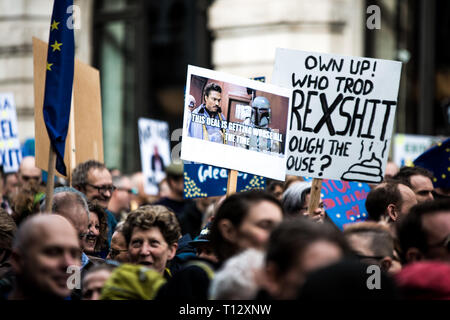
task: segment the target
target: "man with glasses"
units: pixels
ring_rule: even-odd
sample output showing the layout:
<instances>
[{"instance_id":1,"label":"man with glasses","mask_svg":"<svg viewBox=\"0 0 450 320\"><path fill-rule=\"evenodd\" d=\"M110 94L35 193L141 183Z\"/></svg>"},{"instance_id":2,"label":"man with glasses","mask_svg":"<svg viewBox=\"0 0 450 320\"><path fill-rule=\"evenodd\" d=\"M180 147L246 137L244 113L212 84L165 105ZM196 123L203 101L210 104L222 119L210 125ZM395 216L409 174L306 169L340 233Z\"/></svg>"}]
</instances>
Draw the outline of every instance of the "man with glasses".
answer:
<instances>
[{"instance_id":1,"label":"man with glasses","mask_svg":"<svg viewBox=\"0 0 450 320\"><path fill-rule=\"evenodd\" d=\"M27 156L22 159L19 169L18 173L19 185L22 187L26 185L34 184L36 186L40 184L42 175L41 169L37 168L35 165L35 158L32 156Z\"/></svg>"},{"instance_id":2,"label":"man with glasses","mask_svg":"<svg viewBox=\"0 0 450 320\"><path fill-rule=\"evenodd\" d=\"M450 200L440 200L442 199L421 203L413 207L408 215L399 224L397 230L398 237L401 249L401 257L404 263L410 263L422 260L438 260L450 262Z\"/></svg>"},{"instance_id":3,"label":"man with glasses","mask_svg":"<svg viewBox=\"0 0 450 320\"><path fill-rule=\"evenodd\" d=\"M133 193L135 192L133 191L131 179L126 176L115 176L112 178L113 184L116 188L112 194L111 198L108 205L108 210L113 213L117 221L123 220L126 216L126 215L130 210L130 205Z\"/></svg>"},{"instance_id":4,"label":"man with glasses","mask_svg":"<svg viewBox=\"0 0 450 320\"><path fill-rule=\"evenodd\" d=\"M117 222L114 216L107 208L112 195L115 189L112 181L112 177L109 171L104 164L94 160L89 160L78 165L72 173L72 183L74 188L85 194L89 202L93 202L104 208L107 213L108 219L108 245L110 244L112 235L117 224Z\"/></svg>"}]
</instances>

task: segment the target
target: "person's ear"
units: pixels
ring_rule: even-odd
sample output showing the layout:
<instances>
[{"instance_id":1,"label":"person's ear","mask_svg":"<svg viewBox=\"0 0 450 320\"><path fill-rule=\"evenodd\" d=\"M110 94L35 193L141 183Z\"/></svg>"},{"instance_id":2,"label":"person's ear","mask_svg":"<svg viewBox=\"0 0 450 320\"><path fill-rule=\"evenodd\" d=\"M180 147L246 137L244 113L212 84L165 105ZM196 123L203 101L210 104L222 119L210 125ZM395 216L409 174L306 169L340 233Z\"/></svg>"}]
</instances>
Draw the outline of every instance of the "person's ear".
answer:
<instances>
[{"instance_id":1,"label":"person's ear","mask_svg":"<svg viewBox=\"0 0 450 320\"><path fill-rule=\"evenodd\" d=\"M169 187L170 190L173 190L174 188L174 182L172 178L170 177L171 178L167 178L167 183Z\"/></svg>"},{"instance_id":2,"label":"person's ear","mask_svg":"<svg viewBox=\"0 0 450 320\"><path fill-rule=\"evenodd\" d=\"M11 263L11 268L14 272L16 274L21 274L23 270L23 258L21 254L13 250L11 253L9 260L10 265Z\"/></svg>"},{"instance_id":3,"label":"person's ear","mask_svg":"<svg viewBox=\"0 0 450 320\"><path fill-rule=\"evenodd\" d=\"M272 262L269 261L265 267L264 266L262 274L259 280L260 287L264 288L265 290L269 292L270 295L274 296L278 296L280 292L279 277L280 277L277 266Z\"/></svg>"},{"instance_id":4,"label":"person's ear","mask_svg":"<svg viewBox=\"0 0 450 320\"><path fill-rule=\"evenodd\" d=\"M408 248L405 255L406 261L410 263L412 262L416 262L424 259L424 257L422 253L418 248L414 247L410 248Z\"/></svg>"},{"instance_id":5,"label":"person's ear","mask_svg":"<svg viewBox=\"0 0 450 320\"><path fill-rule=\"evenodd\" d=\"M233 244L237 242L237 233L235 228L232 223L229 219L222 219L218 224L218 228L220 232L224 239Z\"/></svg>"},{"instance_id":6,"label":"person's ear","mask_svg":"<svg viewBox=\"0 0 450 320\"><path fill-rule=\"evenodd\" d=\"M381 270L385 272L388 272L391 267L393 262L391 257L387 256L381 260L380 265Z\"/></svg>"},{"instance_id":7,"label":"person's ear","mask_svg":"<svg viewBox=\"0 0 450 320\"><path fill-rule=\"evenodd\" d=\"M178 247L178 243L175 243L169 246L169 251L168 260L170 260L174 258L176 254L176 251Z\"/></svg>"},{"instance_id":8,"label":"person's ear","mask_svg":"<svg viewBox=\"0 0 450 320\"><path fill-rule=\"evenodd\" d=\"M387 208L387 213L392 221L396 221L398 220L398 216L397 209L395 204L389 204Z\"/></svg>"}]
</instances>

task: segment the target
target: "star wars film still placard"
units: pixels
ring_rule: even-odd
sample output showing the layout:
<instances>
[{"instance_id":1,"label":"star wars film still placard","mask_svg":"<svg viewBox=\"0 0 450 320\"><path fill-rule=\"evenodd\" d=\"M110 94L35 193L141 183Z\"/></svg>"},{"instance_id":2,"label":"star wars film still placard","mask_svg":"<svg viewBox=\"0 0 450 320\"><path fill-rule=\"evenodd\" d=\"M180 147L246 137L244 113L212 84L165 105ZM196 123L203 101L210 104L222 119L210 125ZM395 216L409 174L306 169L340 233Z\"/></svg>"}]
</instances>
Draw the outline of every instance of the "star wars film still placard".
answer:
<instances>
[{"instance_id":1,"label":"star wars film still placard","mask_svg":"<svg viewBox=\"0 0 450 320\"><path fill-rule=\"evenodd\" d=\"M284 181L286 161L286 149L287 126L290 115L290 90L265 83L193 66L189 66L187 79L184 111L183 132L181 159L223 167L268 177Z\"/></svg>"}]
</instances>

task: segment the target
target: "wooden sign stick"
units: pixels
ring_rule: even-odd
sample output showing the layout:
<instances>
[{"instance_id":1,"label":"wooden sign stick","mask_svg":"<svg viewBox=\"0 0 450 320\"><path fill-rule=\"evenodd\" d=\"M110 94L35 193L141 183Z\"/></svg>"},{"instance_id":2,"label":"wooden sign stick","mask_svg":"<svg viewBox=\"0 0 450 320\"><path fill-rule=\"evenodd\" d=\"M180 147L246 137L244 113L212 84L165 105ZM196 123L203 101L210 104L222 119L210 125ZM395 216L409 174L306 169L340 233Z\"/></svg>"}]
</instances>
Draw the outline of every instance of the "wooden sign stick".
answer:
<instances>
[{"instance_id":1,"label":"wooden sign stick","mask_svg":"<svg viewBox=\"0 0 450 320\"><path fill-rule=\"evenodd\" d=\"M226 195L227 197L235 193L236 193L237 185L237 180L238 172L239 171L230 169L228 174L227 191Z\"/></svg>"},{"instance_id":2,"label":"wooden sign stick","mask_svg":"<svg viewBox=\"0 0 450 320\"><path fill-rule=\"evenodd\" d=\"M74 90L72 90L71 104L71 108L69 122L70 137L70 141L66 140L66 144L70 142L69 154L70 164L68 172L68 176L67 178L69 182L69 186L72 187L72 173L76 166L76 154L75 133L75 122L74 117L75 119L74 112L75 112L74 107Z\"/></svg>"},{"instance_id":3,"label":"wooden sign stick","mask_svg":"<svg viewBox=\"0 0 450 320\"><path fill-rule=\"evenodd\" d=\"M311 188L309 205L308 209L308 213L311 214L317 209L320 203L321 196L322 180L323 179L314 178L312 182L312 186Z\"/></svg>"},{"instance_id":4,"label":"wooden sign stick","mask_svg":"<svg viewBox=\"0 0 450 320\"><path fill-rule=\"evenodd\" d=\"M54 181L55 174L56 158L56 154L53 148L50 143L50 149L48 165L48 172L46 189L45 212L46 212L50 213L51 211L53 199Z\"/></svg>"}]
</instances>

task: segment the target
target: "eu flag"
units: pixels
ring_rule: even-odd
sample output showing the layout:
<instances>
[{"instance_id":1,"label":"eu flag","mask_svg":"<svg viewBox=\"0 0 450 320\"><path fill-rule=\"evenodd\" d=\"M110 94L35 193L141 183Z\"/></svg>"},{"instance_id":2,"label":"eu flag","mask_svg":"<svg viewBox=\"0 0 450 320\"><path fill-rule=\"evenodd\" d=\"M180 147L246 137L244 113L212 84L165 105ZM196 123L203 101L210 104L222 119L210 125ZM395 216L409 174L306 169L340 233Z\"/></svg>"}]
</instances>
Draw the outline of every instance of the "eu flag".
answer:
<instances>
[{"instance_id":1,"label":"eu flag","mask_svg":"<svg viewBox=\"0 0 450 320\"><path fill-rule=\"evenodd\" d=\"M426 151L421 155L413 161L414 165L430 170L434 174L433 183L435 188L450 188L450 138L449 138L435 146Z\"/></svg>"},{"instance_id":2,"label":"eu flag","mask_svg":"<svg viewBox=\"0 0 450 320\"><path fill-rule=\"evenodd\" d=\"M74 68L74 34L71 16L73 11L69 7L73 5L73 0L55 0L54 3L51 21L46 70L46 79L43 111L44 119L51 144L57 156L56 165L56 170L63 175L66 175L66 168L64 162L65 143L69 124Z\"/></svg>"}]
</instances>

